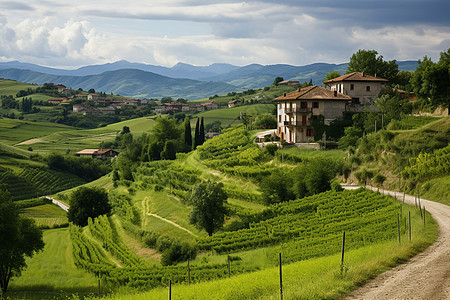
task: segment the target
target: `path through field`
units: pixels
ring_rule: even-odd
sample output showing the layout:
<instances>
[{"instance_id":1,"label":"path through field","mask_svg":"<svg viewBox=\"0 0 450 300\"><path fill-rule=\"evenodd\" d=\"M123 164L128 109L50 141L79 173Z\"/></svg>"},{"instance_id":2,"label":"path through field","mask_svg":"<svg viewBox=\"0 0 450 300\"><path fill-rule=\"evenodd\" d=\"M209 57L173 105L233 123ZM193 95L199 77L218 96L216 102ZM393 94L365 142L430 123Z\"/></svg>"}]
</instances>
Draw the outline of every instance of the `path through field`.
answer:
<instances>
[{"instance_id":1,"label":"path through field","mask_svg":"<svg viewBox=\"0 0 450 300\"><path fill-rule=\"evenodd\" d=\"M413 257L410 261L380 275L363 286L348 296L348 300L361 299L430 299L436 300L445 299L450 299L450 206L422 199L420 199L422 204L428 212L430 212L439 225L440 232L439 237L434 244L425 251ZM414 196L406 195L404 201L410 204L415 204ZM383 191L402 200L403 194L387 191ZM350 186L344 186L344 188L355 188Z\"/></svg>"},{"instance_id":2,"label":"path through field","mask_svg":"<svg viewBox=\"0 0 450 300\"><path fill-rule=\"evenodd\" d=\"M185 231L194 236L196 237L198 236L191 231L186 228L183 227L170 220L169 220L158 215L153 213L147 213L148 216L152 216L157 218L170 224L180 229Z\"/></svg>"}]
</instances>

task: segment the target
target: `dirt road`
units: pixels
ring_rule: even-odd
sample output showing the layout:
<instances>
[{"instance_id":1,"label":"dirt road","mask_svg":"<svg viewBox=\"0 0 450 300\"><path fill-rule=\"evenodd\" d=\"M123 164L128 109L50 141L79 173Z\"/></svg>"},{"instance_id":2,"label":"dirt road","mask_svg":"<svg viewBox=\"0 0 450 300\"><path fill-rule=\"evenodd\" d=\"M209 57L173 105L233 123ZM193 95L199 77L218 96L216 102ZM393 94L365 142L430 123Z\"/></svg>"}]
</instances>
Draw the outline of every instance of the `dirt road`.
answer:
<instances>
[{"instance_id":1,"label":"dirt road","mask_svg":"<svg viewBox=\"0 0 450 300\"><path fill-rule=\"evenodd\" d=\"M347 297L347 299L414 299L450 299L450 206L422 199L421 202L439 224L440 234L436 242L425 251L412 258L408 263L399 266L380 275L363 286ZM405 201L414 205L414 197L406 195ZM397 198L402 199L404 196L397 193ZM384 191L394 196L394 192Z\"/></svg>"}]
</instances>

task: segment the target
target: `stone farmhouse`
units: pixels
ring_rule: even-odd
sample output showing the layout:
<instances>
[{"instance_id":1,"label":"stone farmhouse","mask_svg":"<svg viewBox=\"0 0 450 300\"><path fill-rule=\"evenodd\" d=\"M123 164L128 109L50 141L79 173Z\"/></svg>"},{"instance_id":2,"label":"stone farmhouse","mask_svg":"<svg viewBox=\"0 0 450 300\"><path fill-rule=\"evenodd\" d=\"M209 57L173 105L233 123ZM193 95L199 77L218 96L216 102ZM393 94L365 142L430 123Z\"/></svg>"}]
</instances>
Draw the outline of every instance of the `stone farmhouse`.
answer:
<instances>
[{"instance_id":1,"label":"stone farmhouse","mask_svg":"<svg viewBox=\"0 0 450 300\"><path fill-rule=\"evenodd\" d=\"M323 82L328 89L350 96L353 104L347 106L347 111L362 111L365 106L370 106L373 104L373 100L377 97L382 90L384 85L388 83L388 80L376 76L371 76L363 72L354 72Z\"/></svg>"},{"instance_id":2,"label":"stone farmhouse","mask_svg":"<svg viewBox=\"0 0 450 300\"><path fill-rule=\"evenodd\" d=\"M331 90L317 86L311 86L289 93L285 93L280 97L274 99L277 103L277 134L283 140L290 143L305 143L314 138L314 130L310 117L324 115L325 124L329 124L333 120L342 116L342 112L346 111L346 104L353 99L349 96L335 90Z\"/></svg>"}]
</instances>

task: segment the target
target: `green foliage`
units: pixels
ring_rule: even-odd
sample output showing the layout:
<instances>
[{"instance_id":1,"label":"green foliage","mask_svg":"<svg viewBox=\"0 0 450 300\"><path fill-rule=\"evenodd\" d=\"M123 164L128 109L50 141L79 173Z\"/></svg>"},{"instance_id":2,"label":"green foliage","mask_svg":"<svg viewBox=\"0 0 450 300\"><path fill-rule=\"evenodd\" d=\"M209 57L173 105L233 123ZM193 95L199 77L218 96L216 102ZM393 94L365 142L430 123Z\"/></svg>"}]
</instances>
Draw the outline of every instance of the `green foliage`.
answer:
<instances>
[{"instance_id":1,"label":"green foliage","mask_svg":"<svg viewBox=\"0 0 450 300\"><path fill-rule=\"evenodd\" d=\"M441 104L444 107L449 107L450 89L448 82L450 82L450 48L445 51L441 52L440 58L437 63L433 63L430 58L425 56L423 60L419 60L419 65L414 74L411 81L414 91L424 104L434 108Z\"/></svg>"},{"instance_id":2,"label":"green foliage","mask_svg":"<svg viewBox=\"0 0 450 300\"><path fill-rule=\"evenodd\" d=\"M105 175L111 171L111 162L108 160L94 159L85 157L65 156L55 153L51 153L46 159L49 168L55 170L68 172L73 174L87 181L91 181Z\"/></svg>"},{"instance_id":3,"label":"green foliage","mask_svg":"<svg viewBox=\"0 0 450 300\"><path fill-rule=\"evenodd\" d=\"M364 72L374 76L375 74L379 77L392 81L395 79L399 71L398 66L395 60L389 61L384 61L381 55L377 56L378 52L374 50L363 50L359 49L357 53L354 53L351 57L348 65L347 74L354 72Z\"/></svg>"},{"instance_id":4,"label":"green foliage","mask_svg":"<svg viewBox=\"0 0 450 300\"><path fill-rule=\"evenodd\" d=\"M86 226L88 223L88 218L95 218L101 215L110 213L111 207L109 203L108 196L107 192L103 189L95 187L94 188L84 187L80 187L72 192L70 199L70 207L68 213L68 217L69 221L77 225L82 226Z\"/></svg>"},{"instance_id":5,"label":"green foliage","mask_svg":"<svg viewBox=\"0 0 450 300\"><path fill-rule=\"evenodd\" d=\"M32 219L26 218L19 215L18 210L12 201L11 196L6 192L0 189L0 279L0 283L1 293L3 294L7 291L9 283L12 277L16 276L20 276L21 272L27 265L24 256L31 257L45 246L42 237L42 231L37 227Z\"/></svg>"},{"instance_id":6,"label":"green foliage","mask_svg":"<svg viewBox=\"0 0 450 300\"><path fill-rule=\"evenodd\" d=\"M285 81L284 80L284 78L283 77L279 77L279 76L275 78L273 83L272 84L272 85L277 86L279 82Z\"/></svg>"},{"instance_id":7,"label":"green foliage","mask_svg":"<svg viewBox=\"0 0 450 300\"><path fill-rule=\"evenodd\" d=\"M409 166L405 167L405 168L402 174L404 176L416 180L420 179L424 179L448 175L450 172L450 146L437 150L431 153L424 152L420 153L417 157L412 157L409 161Z\"/></svg>"},{"instance_id":8,"label":"green foliage","mask_svg":"<svg viewBox=\"0 0 450 300\"><path fill-rule=\"evenodd\" d=\"M277 150L278 150L278 145L276 144L270 143L266 145L265 146L264 148L266 152L272 156L274 156Z\"/></svg>"},{"instance_id":9,"label":"green foliage","mask_svg":"<svg viewBox=\"0 0 450 300\"><path fill-rule=\"evenodd\" d=\"M290 240L289 244L283 244L283 249L289 251L289 262L337 253L340 249L339 242L343 229L350 238L346 242L346 249L353 249L384 240L395 238L397 229L395 215L398 210L398 206L393 198L383 196L377 193L361 189L354 191L344 191L340 192L330 191L306 198L273 205L259 215L259 220L250 224L249 228L231 232L218 233L213 236L199 240L199 249L213 249L219 253L263 247L279 244Z\"/></svg>"},{"instance_id":10,"label":"green foliage","mask_svg":"<svg viewBox=\"0 0 450 300\"><path fill-rule=\"evenodd\" d=\"M253 127L257 129L273 129L277 127L277 123L276 116L269 114L263 114L261 115L257 115L255 120L253 124Z\"/></svg>"},{"instance_id":11,"label":"green foliage","mask_svg":"<svg viewBox=\"0 0 450 300\"><path fill-rule=\"evenodd\" d=\"M341 76L340 72L338 71L333 71L328 73L327 73L323 81L327 81Z\"/></svg>"},{"instance_id":12,"label":"green foliage","mask_svg":"<svg viewBox=\"0 0 450 300\"><path fill-rule=\"evenodd\" d=\"M293 182L292 177L287 171L279 170L264 178L261 183L262 195L265 204L268 205L288 201L294 199L295 196L291 189Z\"/></svg>"},{"instance_id":13,"label":"green foliage","mask_svg":"<svg viewBox=\"0 0 450 300\"><path fill-rule=\"evenodd\" d=\"M212 234L223 226L226 210L224 205L228 197L226 193L223 189L223 184L206 181L198 184L194 186L188 198L188 202L194 206L190 216L190 222L205 230L211 236Z\"/></svg>"},{"instance_id":14,"label":"green foliage","mask_svg":"<svg viewBox=\"0 0 450 300\"><path fill-rule=\"evenodd\" d=\"M180 243L173 243L169 248L162 253L161 264L164 266L172 265L176 263L195 259L197 254L197 250L195 246L191 246L190 244L186 243L178 244Z\"/></svg>"},{"instance_id":15,"label":"green foliage","mask_svg":"<svg viewBox=\"0 0 450 300\"><path fill-rule=\"evenodd\" d=\"M191 130L190 119L188 118L186 118L184 122L185 129L184 134L185 151L189 153L192 149L192 134Z\"/></svg>"}]
</instances>

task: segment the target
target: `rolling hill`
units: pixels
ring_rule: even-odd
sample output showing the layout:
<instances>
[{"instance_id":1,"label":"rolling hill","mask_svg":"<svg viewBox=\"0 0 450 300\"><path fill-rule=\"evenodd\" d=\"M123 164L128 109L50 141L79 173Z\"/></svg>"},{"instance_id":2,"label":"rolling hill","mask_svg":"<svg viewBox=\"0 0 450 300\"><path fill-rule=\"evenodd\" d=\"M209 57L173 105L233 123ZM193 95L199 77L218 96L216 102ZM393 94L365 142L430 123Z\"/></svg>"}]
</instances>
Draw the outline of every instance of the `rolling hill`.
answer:
<instances>
[{"instance_id":1,"label":"rolling hill","mask_svg":"<svg viewBox=\"0 0 450 300\"><path fill-rule=\"evenodd\" d=\"M41 84L47 82L60 83L75 89L93 89L109 93L114 93L129 97L136 97L159 98L163 97L186 98L190 100L205 98L217 94L225 94L231 91L236 91L259 88L270 85L276 76L280 76L287 80L296 80L303 82L312 80L312 83L320 85L328 72L338 71L343 75L347 69L347 63L339 64L318 63L302 66L294 66L285 64L267 65L253 64L241 67L228 64L213 64L209 66L195 66L183 63L179 63L171 68L123 61L113 63L98 65L87 66L74 70L66 70L50 68L18 62L12 62L0 63L0 77L31 83ZM400 70L412 71L416 69L417 61L403 61L398 63Z\"/></svg>"},{"instance_id":2,"label":"rolling hill","mask_svg":"<svg viewBox=\"0 0 450 300\"><path fill-rule=\"evenodd\" d=\"M225 94L238 89L237 87L229 84L218 82L209 82L186 79L177 79L135 69L123 69L115 71L109 71L97 75L81 76L72 76L52 75L28 70L12 69L4 69L0 71L0 77L24 82L42 84L48 82L59 83L75 89L81 88L87 90L92 88L98 91L117 94L128 97L162 98L163 97L185 98L190 100L208 97L215 94Z\"/></svg>"}]
</instances>

